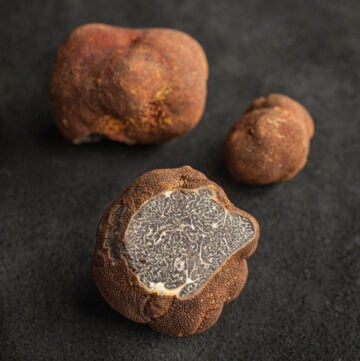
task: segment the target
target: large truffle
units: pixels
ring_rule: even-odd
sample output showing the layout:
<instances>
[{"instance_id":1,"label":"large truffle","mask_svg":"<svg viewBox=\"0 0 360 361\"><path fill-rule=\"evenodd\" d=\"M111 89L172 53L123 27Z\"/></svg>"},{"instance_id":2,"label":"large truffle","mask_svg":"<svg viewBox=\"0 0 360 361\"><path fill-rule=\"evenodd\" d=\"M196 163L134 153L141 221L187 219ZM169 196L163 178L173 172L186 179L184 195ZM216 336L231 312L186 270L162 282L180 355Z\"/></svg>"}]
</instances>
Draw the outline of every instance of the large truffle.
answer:
<instances>
[{"instance_id":1,"label":"large truffle","mask_svg":"<svg viewBox=\"0 0 360 361\"><path fill-rule=\"evenodd\" d=\"M169 29L131 29L99 24L87 24L76 29L68 36L58 51L51 82L51 102L53 115L59 129L65 137L75 143L98 140L104 137L129 144L144 143L159 143L181 135L191 130L200 120L205 106L208 66L205 54L199 43L190 36L180 31Z\"/></svg>"},{"instance_id":2,"label":"large truffle","mask_svg":"<svg viewBox=\"0 0 360 361\"><path fill-rule=\"evenodd\" d=\"M247 259L256 249L259 233L258 223L251 215L237 208L230 202L222 189L203 174L187 166L174 169L162 169L150 171L139 178L114 202L101 218L98 227L96 248L93 260L93 275L98 288L105 299L119 313L132 320L150 325L154 330L167 334L181 336L201 332L212 326L220 316L224 303L230 302L239 295L247 279Z\"/></svg>"},{"instance_id":3,"label":"large truffle","mask_svg":"<svg viewBox=\"0 0 360 361\"><path fill-rule=\"evenodd\" d=\"M256 99L249 108L234 125L227 136L226 145L226 152L227 164L231 174L238 180L244 183L260 185L290 180L305 166L310 148L310 141L314 133L314 125L312 117L300 103L284 95L278 94L270 94L269 96Z\"/></svg>"}]
</instances>

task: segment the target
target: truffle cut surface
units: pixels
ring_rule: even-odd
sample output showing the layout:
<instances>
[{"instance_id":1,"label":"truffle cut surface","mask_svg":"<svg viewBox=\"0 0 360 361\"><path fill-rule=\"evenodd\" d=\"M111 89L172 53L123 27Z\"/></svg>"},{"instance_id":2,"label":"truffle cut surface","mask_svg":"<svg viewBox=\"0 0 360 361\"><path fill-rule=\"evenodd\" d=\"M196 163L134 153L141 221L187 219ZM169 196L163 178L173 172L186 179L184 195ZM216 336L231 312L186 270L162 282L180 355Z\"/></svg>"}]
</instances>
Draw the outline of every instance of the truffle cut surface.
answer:
<instances>
[{"instance_id":1,"label":"truffle cut surface","mask_svg":"<svg viewBox=\"0 0 360 361\"><path fill-rule=\"evenodd\" d=\"M254 237L254 227L250 220L238 214L228 211L215 200L215 193L206 187L192 190L177 190L160 193L143 204L138 211L131 219L125 234L122 252L127 259L130 267L138 276L141 283L151 291L166 295L175 295L180 298L186 298L197 292L207 280L225 260Z\"/></svg>"},{"instance_id":2,"label":"truffle cut surface","mask_svg":"<svg viewBox=\"0 0 360 361\"><path fill-rule=\"evenodd\" d=\"M176 168L151 170L138 178L117 198L113 202L101 217L97 231L97 241L92 266L94 279L100 292L105 299L117 312L134 321L147 324L154 330L168 335L181 336L190 335L207 330L219 319L223 306L238 297L246 282L248 274L247 260L256 250L260 231L258 222L253 216L232 204L221 187L207 178L204 174L188 166Z\"/></svg>"}]
</instances>

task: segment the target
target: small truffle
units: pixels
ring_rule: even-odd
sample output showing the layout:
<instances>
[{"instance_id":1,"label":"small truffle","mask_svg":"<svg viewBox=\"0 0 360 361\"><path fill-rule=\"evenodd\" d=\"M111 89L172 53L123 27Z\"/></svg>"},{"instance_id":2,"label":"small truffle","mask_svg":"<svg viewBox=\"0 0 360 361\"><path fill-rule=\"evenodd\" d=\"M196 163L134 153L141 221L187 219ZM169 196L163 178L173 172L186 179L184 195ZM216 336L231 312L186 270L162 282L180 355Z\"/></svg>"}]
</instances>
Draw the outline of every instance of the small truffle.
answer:
<instances>
[{"instance_id":1,"label":"small truffle","mask_svg":"<svg viewBox=\"0 0 360 361\"><path fill-rule=\"evenodd\" d=\"M58 51L51 82L51 105L56 124L63 135L74 143L97 141L105 137L117 141L129 144L146 143L160 143L179 136L189 131L196 126L202 116L205 104L207 88L208 66L205 54L199 43L190 36L180 31L169 29L133 29L117 27L101 24L86 24L72 31Z\"/></svg>"},{"instance_id":2,"label":"small truffle","mask_svg":"<svg viewBox=\"0 0 360 361\"><path fill-rule=\"evenodd\" d=\"M269 96L256 99L249 108L234 125L227 136L226 145L226 154L227 164L230 172L239 182L262 185L290 180L305 166L310 148L310 141L314 133L314 123L312 118L305 108L298 102L284 95L278 94L270 94Z\"/></svg>"},{"instance_id":3,"label":"small truffle","mask_svg":"<svg viewBox=\"0 0 360 361\"><path fill-rule=\"evenodd\" d=\"M224 305L238 296L245 284L247 277L247 259L255 251L259 235L258 222L249 214L237 208L230 202L222 189L203 174L187 166L181 168L152 170L140 177L117 199L113 203L101 218L98 227L96 248L93 260L93 271L94 279L100 292L110 305L121 314L134 321L147 324L155 330L168 335L185 336L205 331L217 321Z\"/></svg>"}]
</instances>

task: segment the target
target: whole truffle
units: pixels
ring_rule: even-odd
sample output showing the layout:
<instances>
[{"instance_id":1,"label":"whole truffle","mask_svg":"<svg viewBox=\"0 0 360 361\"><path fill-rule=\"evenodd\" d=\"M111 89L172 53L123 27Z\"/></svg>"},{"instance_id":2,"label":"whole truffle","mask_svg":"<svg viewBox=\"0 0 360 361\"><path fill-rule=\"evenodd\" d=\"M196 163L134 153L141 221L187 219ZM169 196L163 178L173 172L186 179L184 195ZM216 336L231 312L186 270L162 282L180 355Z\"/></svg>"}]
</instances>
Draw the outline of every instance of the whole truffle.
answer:
<instances>
[{"instance_id":1,"label":"whole truffle","mask_svg":"<svg viewBox=\"0 0 360 361\"><path fill-rule=\"evenodd\" d=\"M262 185L290 180L305 166L310 148L310 141L314 133L314 123L312 118L305 108L298 102L284 95L278 94L270 94L269 96L256 99L249 108L234 125L227 136L226 145L226 154L227 164L230 172L239 182Z\"/></svg>"},{"instance_id":2,"label":"whole truffle","mask_svg":"<svg viewBox=\"0 0 360 361\"><path fill-rule=\"evenodd\" d=\"M230 202L222 189L203 174L187 166L179 168L153 170L138 178L110 207L101 218L98 227L96 248L93 260L93 275L99 291L111 306L122 315L134 321L147 324L158 332L178 336L189 335L201 332L212 326L218 319L225 303L230 302L239 295L247 279L247 259L256 249L259 233L258 223L252 216L237 208Z\"/></svg>"},{"instance_id":3,"label":"whole truffle","mask_svg":"<svg viewBox=\"0 0 360 361\"><path fill-rule=\"evenodd\" d=\"M53 70L51 85L51 102L52 110L57 126L64 136L74 143L96 141L104 137L129 144L144 143L160 143L179 136L191 130L199 122L204 110L207 89L208 65L204 51L197 41L185 33L170 29L133 29L117 27L101 24L87 24L76 29L70 34L59 49Z\"/></svg>"}]
</instances>

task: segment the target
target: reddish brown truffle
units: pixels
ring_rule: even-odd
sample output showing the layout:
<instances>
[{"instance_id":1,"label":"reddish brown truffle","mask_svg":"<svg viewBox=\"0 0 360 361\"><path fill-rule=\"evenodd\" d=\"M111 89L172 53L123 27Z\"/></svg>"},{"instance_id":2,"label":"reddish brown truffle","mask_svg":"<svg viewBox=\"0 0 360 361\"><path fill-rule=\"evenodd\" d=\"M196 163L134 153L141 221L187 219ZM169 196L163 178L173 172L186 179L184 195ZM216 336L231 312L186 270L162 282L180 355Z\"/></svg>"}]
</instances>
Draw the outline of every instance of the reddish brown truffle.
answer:
<instances>
[{"instance_id":1,"label":"reddish brown truffle","mask_svg":"<svg viewBox=\"0 0 360 361\"><path fill-rule=\"evenodd\" d=\"M205 54L199 43L190 36L180 31L169 29L131 29L99 24L87 24L76 29L68 36L58 51L51 82L51 102L52 110L57 126L64 136L74 143L78 143L98 140L104 137L129 144L163 142L181 135L191 130L199 122L204 110L207 88L208 66Z\"/></svg>"},{"instance_id":2,"label":"reddish brown truffle","mask_svg":"<svg viewBox=\"0 0 360 361\"><path fill-rule=\"evenodd\" d=\"M284 95L278 94L270 94L269 96L256 99L249 108L234 125L227 136L226 145L226 154L227 164L230 172L239 182L262 185L290 180L305 166L310 148L310 141L314 133L314 123L312 118L305 108L298 102Z\"/></svg>"},{"instance_id":3,"label":"reddish brown truffle","mask_svg":"<svg viewBox=\"0 0 360 361\"><path fill-rule=\"evenodd\" d=\"M179 336L190 335L204 331L210 327L218 320L224 304L230 302L239 295L247 279L247 259L255 251L259 235L259 227L257 221L249 214L237 208L230 202L222 189L203 174L187 166L181 168L152 170L135 180L119 198L115 200L102 217L98 225L96 249L93 259L93 275L99 291L111 306L122 315L134 321L147 324L155 330L162 333Z\"/></svg>"}]
</instances>

